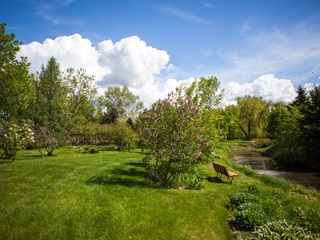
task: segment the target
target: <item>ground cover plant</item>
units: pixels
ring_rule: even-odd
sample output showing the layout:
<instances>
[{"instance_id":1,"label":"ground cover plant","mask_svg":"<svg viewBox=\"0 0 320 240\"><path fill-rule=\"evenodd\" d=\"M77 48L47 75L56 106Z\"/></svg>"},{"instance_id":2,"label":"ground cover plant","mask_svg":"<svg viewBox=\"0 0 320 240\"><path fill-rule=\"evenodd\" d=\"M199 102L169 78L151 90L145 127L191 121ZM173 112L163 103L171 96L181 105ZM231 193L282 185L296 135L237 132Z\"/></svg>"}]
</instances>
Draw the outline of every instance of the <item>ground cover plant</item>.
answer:
<instances>
[{"instance_id":1,"label":"ground cover plant","mask_svg":"<svg viewBox=\"0 0 320 240\"><path fill-rule=\"evenodd\" d=\"M55 151L53 156L42 158L36 150L25 150L19 151L15 162L8 160L1 160L0 169L0 235L2 239L234 239L233 231L238 231L229 227L231 216L226 207L231 197L241 192L247 192L250 185L257 185L261 192L275 190L279 195L279 201L286 196L302 206L308 206L309 201L300 196L288 195L288 189L264 183L261 179L252 176L248 176L236 169L227 161L229 145L221 146L214 155L219 156L216 161L227 164L231 171L237 171L241 175L231 184L217 178L210 161L197 165L199 175L206 174L206 179L201 190L189 190L185 188L161 188L153 184L142 160L145 155L140 150L130 151L112 151L104 147L96 147L100 151L95 154L82 154L79 147L60 148ZM315 208L310 205L311 212ZM312 195L317 200L317 196Z\"/></svg>"}]
</instances>

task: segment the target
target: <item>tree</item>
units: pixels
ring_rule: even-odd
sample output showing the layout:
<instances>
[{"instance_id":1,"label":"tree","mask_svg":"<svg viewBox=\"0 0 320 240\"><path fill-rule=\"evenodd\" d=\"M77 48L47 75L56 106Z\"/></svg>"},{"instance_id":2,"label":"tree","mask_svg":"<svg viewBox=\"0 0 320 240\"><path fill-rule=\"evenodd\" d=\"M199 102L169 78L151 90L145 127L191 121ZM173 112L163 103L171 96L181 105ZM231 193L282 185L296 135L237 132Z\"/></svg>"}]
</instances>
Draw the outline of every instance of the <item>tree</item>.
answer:
<instances>
[{"instance_id":1,"label":"tree","mask_svg":"<svg viewBox=\"0 0 320 240\"><path fill-rule=\"evenodd\" d=\"M137 134L128 124L124 123L114 123L116 124L111 124L110 126L109 133L108 131L109 138L113 144L115 144L118 150L126 149L129 151L134 148L138 142L139 139Z\"/></svg>"},{"instance_id":2,"label":"tree","mask_svg":"<svg viewBox=\"0 0 320 240\"><path fill-rule=\"evenodd\" d=\"M217 107L221 102L224 90L220 88L220 83L216 77L211 76L207 78L201 77L194 80L190 87L186 88L185 91L186 96L192 100L194 104L198 105L201 116L199 120L204 130L203 135L206 138L209 145L204 149L204 153L207 157L211 154L212 150L220 140L224 139L226 135L226 123L222 115L222 111Z\"/></svg>"},{"instance_id":3,"label":"tree","mask_svg":"<svg viewBox=\"0 0 320 240\"><path fill-rule=\"evenodd\" d=\"M81 130L88 122L93 121L96 109L95 110L94 104L96 100L97 90L94 84L94 77L86 75L86 71L83 69L76 70L70 67L64 74L63 79L63 84L66 88L67 92L67 102L65 111L68 117L65 122L67 133L73 128Z\"/></svg>"},{"instance_id":4,"label":"tree","mask_svg":"<svg viewBox=\"0 0 320 240\"><path fill-rule=\"evenodd\" d=\"M126 121L130 117L135 117L139 111L139 110L143 109L143 105L141 101L139 101L139 96L135 95L131 92L127 86L119 87L118 85L113 87L108 87L104 94L104 96L99 99L100 110L102 117L106 122L113 123L120 119ZM102 113L104 107L106 111Z\"/></svg>"},{"instance_id":5,"label":"tree","mask_svg":"<svg viewBox=\"0 0 320 240\"><path fill-rule=\"evenodd\" d=\"M304 149L308 167L313 168L320 169L320 109L320 85L314 85L310 91L306 102L303 106L299 108L302 116L298 121L301 129L302 145ZM299 97L299 93L298 95L297 99Z\"/></svg>"},{"instance_id":6,"label":"tree","mask_svg":"<svg viewBox=\"0 0 320 240\"><path fill-rule=\"evenodd\" d=\"M202 77L195 79L190 87L186 89L186 93L188 97L192 98L195 104L197 104L202 107L209 108L217 107L221 102L222 101L222 97L224 90L220 88L220 83L216 77L211 76L207 78Z\"/></svg>"},{"instance_id":7,"label":"tree","mask_svg":"<svg viewBox=\"0 0 320 240\"><path fill-rule=\"evenodd\" d=\"M51 57L47 63L46 67L42 65L41 71L38 77L36 84L37 99L35 103L31 108L32 115L31 117L36 125L46 126L52 131L55 138L61 143L63 143L66 132L66 127L68 118L68 114L67 110L68 106L67 89L62 80L62 74L58 63L54 57Z\"/></svg>"},{"instance_id":8,"label":"tree","mask_svg":"<svg viewBox=\"0 0 320 240\"><path fill-rule=\"evenodd\" d=\"M150 110L145 110L140 116L138 121L143 147L147 152L147 157L143 160L147 163L151 178L158 182L161 186L166 187L180 174L187 173L194 164L198 162L202 154L203 148L208 145L207 139L202 136L203 129L200 125L199 120L200 109L190 98L183 96L183 90L178 88L175 93L169 93L168 97L163 100L156 101Z\"/></svg>"},{"instance_id":9,"label":"tree","mask_svg":"<svg viewBox=\"0 0 320 240\"><path fill-rule=\"evenodd\" d=\"M18 121L24 119L27 111L26 110L29 104L35 100L35 92L32 86L32 79L29 73L29 63L27 63L27 59L22 57L20 60L16 60L16 55L19 50L22 43L15 39L15 34L6 34L6 24L0 24L0 124L10 120Z\"/></svg>"},{"instance_id":10,"label":"tree","mask_svg":"<svg viewBox=\"0 0 320 240\"><path fill-rule=\"evenodd\" d=\"M239 116L239 114L240 110L238 106L232 105L228 105L223 112L224 118L226 123L227 131L227 139L241 138L240 137L241 133L238 124L237 125L238 121L237 116Z\"/></svg>"},{"instance_id":11,"label":"tree","mask_svg":"<svg viewBox=\"0 0 320 240\"><path fill-rule=\"evenodd\" d=\"M267 123L268 109L268 105L261 97L249 96L248 95L243 97L236 97L237 103L238 108L239 106L239 114L237 117L237 123L239 127L244 134L246 139L250 140L253 136L255 137L259 137L264 135L264 131Z\"/></svg>"}]
</instances>

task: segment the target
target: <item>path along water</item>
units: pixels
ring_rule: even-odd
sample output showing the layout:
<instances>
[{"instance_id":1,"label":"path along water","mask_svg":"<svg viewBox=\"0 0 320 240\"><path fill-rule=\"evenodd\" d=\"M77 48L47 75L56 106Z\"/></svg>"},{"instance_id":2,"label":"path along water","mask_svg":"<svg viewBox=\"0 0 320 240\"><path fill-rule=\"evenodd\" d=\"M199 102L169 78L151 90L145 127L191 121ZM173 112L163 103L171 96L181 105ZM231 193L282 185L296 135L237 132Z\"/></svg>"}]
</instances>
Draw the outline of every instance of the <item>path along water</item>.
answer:
<instances>
[{"instance_id":1,"label":"path along water","mask_svg":"<svg viewBox=\"0 0 320 240\"><path fill-rule=\"evenodd\" d=\"M278 170L275 162L269 157L262 156L260 153L254 152L252 148L248 148L246 149L237 149L233 151L233 157L235 162L242 165L248 165L252 167L256 171L262 174L271 175L271 176L280 177L305 186L310 186L316 188L320 191L320 173L310 172L298 172Z\"/></svg>"}]
</instances>

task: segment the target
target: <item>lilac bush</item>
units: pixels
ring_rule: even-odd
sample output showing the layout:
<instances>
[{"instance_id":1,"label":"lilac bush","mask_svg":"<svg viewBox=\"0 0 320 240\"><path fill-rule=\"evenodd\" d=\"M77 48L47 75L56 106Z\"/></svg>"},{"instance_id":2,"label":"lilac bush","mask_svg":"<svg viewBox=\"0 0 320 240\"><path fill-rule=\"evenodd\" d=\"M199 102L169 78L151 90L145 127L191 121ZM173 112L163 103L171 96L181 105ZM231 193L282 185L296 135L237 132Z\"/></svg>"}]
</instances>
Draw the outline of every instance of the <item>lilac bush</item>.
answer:
<instances>
[{"instance_id":1,"label":"lilac bush","mask_svg":"<svg viewBox=\"0 0 320 240\"><path fill-rule=\"evenodd\" d=\"M139 128L141 136L142 146L147 153L147 156L144 160L147 164L152 179L164 187L169 185L179 174L186 173L198 162L203 153L203 148L208 145L207 139L203 137L203 130L199 123L200 115L200 110L198 106L193 103L192 99L185 97L181 88L176 88L176 92L169 93L167 98L155 102L150 110L146 110L140 114L138 121Z\"/></svg>"},{"instance_id":2,"label":"lilac bush","mask_svg":"<svg viewBox=\"0 0 320 240\"><path fill-rule=\"evenodd\" d=\"M53 132L51 131L47 125L42 125L44 126L37 126L34 130L34 142L33 147L39 151L42 157L46 156L45 155L45 152L47 152L47 155L50 156L52 155L54 150L58 148L58 141L54 136Z\"/></svg>"}]
</instances>

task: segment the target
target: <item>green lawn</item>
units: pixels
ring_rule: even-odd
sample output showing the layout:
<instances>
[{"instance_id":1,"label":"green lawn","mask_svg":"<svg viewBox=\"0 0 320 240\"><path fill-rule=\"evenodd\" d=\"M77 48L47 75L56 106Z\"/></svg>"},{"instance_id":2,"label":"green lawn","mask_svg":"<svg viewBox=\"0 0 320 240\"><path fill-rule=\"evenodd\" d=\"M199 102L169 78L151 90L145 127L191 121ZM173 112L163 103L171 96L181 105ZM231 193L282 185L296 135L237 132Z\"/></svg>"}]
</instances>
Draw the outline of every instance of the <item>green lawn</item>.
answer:
<instances>
[{"instance_id":1,"label":"green lawn","mask_svg":"<svg viewBox=\"0 0 320 240\"><path fill-rule=\"evenodd\" d=\"M215 179L215 173L210 163L201 165L208 175L208 179L205 183L205 189L197 191L191 190L162 189L153 187L148 178L148 174L141 163L144 154L137 152L101 151L97 154L78 154L74 148L62 148L54 152L54 156L42 159L36 151L31 150L19 152L16 162L2 160L0 166L0 239L138 239L232 239L232 233L228 225L228 218L226 206L230 195L247 188L248 184L260 182L259 179L242 174L234 180L233 185ZM236 170L230 167L232 171Z\"/></svg>"}]
</instances>

